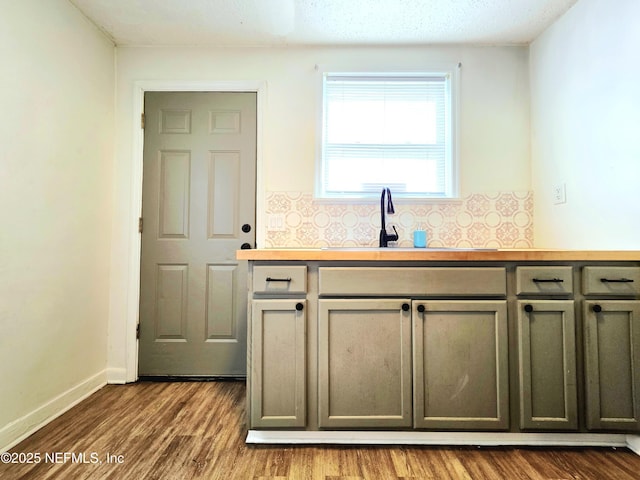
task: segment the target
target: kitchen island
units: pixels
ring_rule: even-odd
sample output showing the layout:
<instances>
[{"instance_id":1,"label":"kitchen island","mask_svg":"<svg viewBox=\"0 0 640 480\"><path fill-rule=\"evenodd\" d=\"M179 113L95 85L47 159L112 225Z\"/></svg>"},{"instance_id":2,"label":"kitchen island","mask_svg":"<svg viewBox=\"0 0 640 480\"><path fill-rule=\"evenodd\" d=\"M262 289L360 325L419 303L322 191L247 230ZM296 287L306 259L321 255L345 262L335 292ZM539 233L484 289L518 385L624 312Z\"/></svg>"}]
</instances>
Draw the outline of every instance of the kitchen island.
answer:
<instances>
[{"instance_id":1,"label":"kitchen island","mask_svg":"<svg viewBox=\"0 0 640 480\"><path fill-rule=\"evenodd\" d=\"M249 287L247 403L248 443L404 443L437 444L626 445L636 441L640 425L640 251L612 251L336 248L316 249L240 250L236 258L249 261Z\"/></svg>"}]
</instances>

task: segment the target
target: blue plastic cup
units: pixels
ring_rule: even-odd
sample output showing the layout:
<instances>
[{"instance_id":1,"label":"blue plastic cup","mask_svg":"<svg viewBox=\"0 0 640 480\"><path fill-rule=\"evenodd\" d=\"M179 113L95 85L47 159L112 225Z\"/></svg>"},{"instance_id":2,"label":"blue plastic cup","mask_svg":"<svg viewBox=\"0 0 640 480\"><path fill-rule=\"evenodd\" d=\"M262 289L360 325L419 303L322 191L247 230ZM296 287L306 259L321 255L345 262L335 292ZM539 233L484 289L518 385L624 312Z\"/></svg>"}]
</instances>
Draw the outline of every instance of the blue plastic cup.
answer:
<instances>
[{"instance_id":1,"label":"blue plastic cup","mask_svg":"<svg viewBox=\"0 0 640 480\"><path fill-rule=\"evenodd\" d=\"M427 242L427 234L425 230L415 230L413 233L413 239L414 247L417 248L426 248Z\"/></svg>"}]
</instances>

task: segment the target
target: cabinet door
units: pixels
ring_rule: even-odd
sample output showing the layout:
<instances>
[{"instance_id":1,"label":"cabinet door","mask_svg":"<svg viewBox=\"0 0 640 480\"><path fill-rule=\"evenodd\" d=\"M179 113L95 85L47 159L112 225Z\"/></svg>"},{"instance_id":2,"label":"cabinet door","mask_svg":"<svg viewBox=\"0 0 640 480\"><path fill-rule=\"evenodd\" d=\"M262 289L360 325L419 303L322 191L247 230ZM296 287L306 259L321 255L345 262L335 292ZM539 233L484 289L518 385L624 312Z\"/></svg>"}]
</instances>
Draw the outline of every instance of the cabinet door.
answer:
<instances>
[{"instance_id":1,"label":"cabinet door","mask_svg":"<svg viewBox=\"0 0 640 480\"><path fill-rule=\"evenodd\" d=\"M458 429L468 430L477 429L508 429L509 423L507 309L505 301L413 301L414 379L414 412L416 428Z\"/></svg>"},{"instance_id":2,"label":"cabinet door","mask_svg":"<svg viewBox=\"0 0 640 480\"><path fill-rule=\"evenodd\" d=\"M250 427L305 427L306 417L305 378L306 306L305 300L286 299L252 300L251 350L250 408Z\"/></svg>"},{"instance_id":3,"label":"cabinet door","mask_svg":"<svg viewBox=\"0 0 640 480\"><path fill-rule=\"evenodd\" d=\"M586 417L588 429L605 429L625 431L638 431L640 427L639 417L640 363L640 301L588 301L584 301L585 357Z\"/></svg>"},{"instance_id":4,"label":"cabinet door","mask_svg":"<svg viewBox=\"0 0 640 480\"><path fill-rule=\"evenodd\" d=\"M354 299L350 300L319 300L319 426L323 428L396 427L411 427L411 318L410 300L394 299Z\"/></svg>"},{"instance_id":5,"label":"cabinet door","mask_svg":"<svg viewBox=\"0 0 640 480\"><path fill-rule=\"evenodd\" d=\"M520 425L521 429L575 430L578 426L576 382L576 364L575 321L573 301L537 300L533 301L519 301L517 318L518 328L519 391L520 409Z\"/></svg>"}]
</instances>

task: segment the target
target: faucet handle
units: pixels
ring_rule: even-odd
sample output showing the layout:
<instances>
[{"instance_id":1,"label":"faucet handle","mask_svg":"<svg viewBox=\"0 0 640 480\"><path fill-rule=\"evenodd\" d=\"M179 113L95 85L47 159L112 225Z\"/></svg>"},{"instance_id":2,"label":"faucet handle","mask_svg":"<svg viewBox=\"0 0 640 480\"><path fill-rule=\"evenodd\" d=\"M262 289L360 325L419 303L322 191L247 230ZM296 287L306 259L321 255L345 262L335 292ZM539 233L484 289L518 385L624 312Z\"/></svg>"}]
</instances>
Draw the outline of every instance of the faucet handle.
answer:
<instances>
[{"instance_id":1,"label":"faucet handle","mask_svg":"<svg viewBox=\"0 0 640 480\"><path fill-rule=\"evenodd\" d=\"M397 241L399 238L399 236L395 226L392 226L393 230L394 230L395 234L389 234L385 229L381 229L380 234L380 241L379 246L382 247L387 247L389 241Z\"/></svg>"},{"instance_id":2,"label":"faucet handle","mask_svg":"<svg viewBox=\"0 0 640 480\"><path fill-rule=\"evenodd\" d=\"M390 241L396 241L399 239L399 235L395 225L392 225L393 231L394 229L395 234L390 234L386 237Z\"/></svg>"}]
</instances>

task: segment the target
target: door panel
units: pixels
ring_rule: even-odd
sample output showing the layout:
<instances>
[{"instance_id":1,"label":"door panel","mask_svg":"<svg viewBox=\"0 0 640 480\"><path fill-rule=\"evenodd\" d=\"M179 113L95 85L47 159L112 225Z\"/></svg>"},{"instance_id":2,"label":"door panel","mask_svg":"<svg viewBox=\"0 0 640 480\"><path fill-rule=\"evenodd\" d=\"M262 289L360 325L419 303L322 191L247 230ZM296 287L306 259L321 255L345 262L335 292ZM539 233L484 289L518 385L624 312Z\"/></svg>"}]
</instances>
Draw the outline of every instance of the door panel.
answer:
<instances>
[{"instance_id":1,"label":"door panel","mask_svg":"<svg viewBox=\"0 0 640 480\"><path fill-rule=\"evenodd\" d=\"M425 301L415 300L413 304L414 381L415 428L506 430L509 424L507 309L505 301Z\"/></svg>"},{"instance_id":2,"label":"door panel","mask_svg":"<svg viewBox=\"0 0 640 480\"><path fill-rule=\"evenodd\" d=\"M275 427L303 427L306 423L306 301L295 299L267 299L253 301L251 318L252 324L251 353L252 357L251 386L249 393L250 421L250 428Z\"/></svg>"},{"instance_id":3,"label":"door panel","mask_svg":"<svg viewBox=\"0 0 640 480\"><path fill-rule=\"evenodd\" d=\"M240 228L244 224L255 226L256 113L256 94L228 92L146 92L145 97L145 134L143 174L143 221L141 275L139 375L233 376L246 375L246 263L235 260L235 252L244 243L255 244L255 227L246 233Z\"/></svg>"},{"instance_id":4,"label":"door panel","mask_svg":"<svg viewBox=\"0 0 640 480\"><path fill-rule=\"evenodd\" d=\"M211 152L209 171L209 212L208 216L209 222L209 238L232 237L238 230L239 206L239 198L237 198L240 189L236 187L240 184L240 152L218 152Z\"/></svg>"},{"instance_id":5,"label":"door panel","mask_svg":"<svg viewBox=\"0 0 640 480\"><path fill-rule=\"evenodd\" d=\"M319 427L324 428L366 428L411 427L411 314L408 299L320 299L319 303L318 330L319 356L318 360L319 378Z\"/></svg>"},{"instance_id":6,"label":"door panel","mask_svg":"<svg viewBox=\"0 0 640 480\"><path fill-rule=\"evenodd\" d=\"M585 362L586 419L589 430L639 431L640 427L640 354L637 347L640 343L640 301L628 300L590 300L584 302Z\"/></svg>"},{"instance_id":7,"label":"door panel","mask_svg":"<svg viewBox=\"0 0 640 480\"><path fill-rule=\"evenodd\" d=\"M158 265L158 285L156 301L156 313L157 311L155 338L157 340L165 339L182 340L186 338L187 287L188 269L188 265Z\"/></svg>"},{"instance_id":8,"label":"door panel","mask_svg":"<svg viewBox=\"0 0 640 480\"><path fill-rule=\"evenodd\" d=\"M562 430L574 430L578 428L576 373L575 319L573 300L519 300L518 305L517 323L518 329L519 388L520 402L520 428L525 429Z\"/></svg>"},{"instance_id":9,"label":"door panel","mask_svg":"<svg viewBox=\"0 0 640 480\"><path fill-rule=\"evenodd\" d=\"M159 212L159 238L187 238L189 230L190 180L191 163L190 158L190 152L162 151L160 155L160 195L158 208Z\"/></svg>"},{"instance_id":10,"label":"door panel","mask_svg":"<svg viewBox=\"0 0 640 480\"><path fill-rule=\"evenodd\" d=\"M223 265L208 265L207 280L207 323L206 321L207 332L206 336L207 340L218 339L232 339L237 328L237 322L235 316L235 310L233 302L229 302L226 300L233 297L233 292L236 281L237 266L221 264Z\"/></svg>"}]
</instances>

